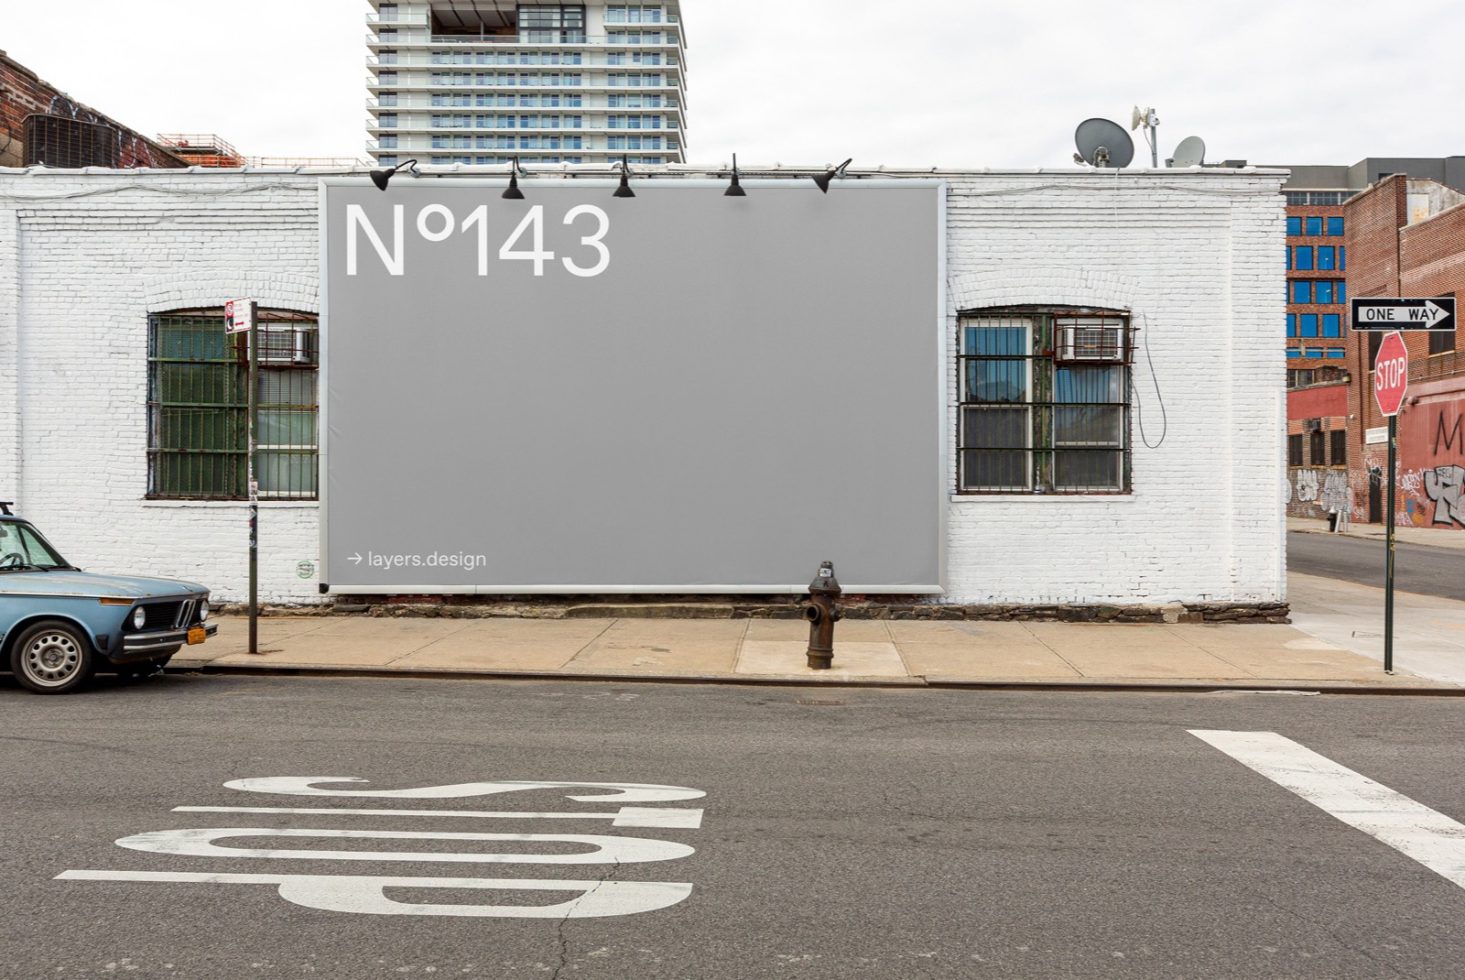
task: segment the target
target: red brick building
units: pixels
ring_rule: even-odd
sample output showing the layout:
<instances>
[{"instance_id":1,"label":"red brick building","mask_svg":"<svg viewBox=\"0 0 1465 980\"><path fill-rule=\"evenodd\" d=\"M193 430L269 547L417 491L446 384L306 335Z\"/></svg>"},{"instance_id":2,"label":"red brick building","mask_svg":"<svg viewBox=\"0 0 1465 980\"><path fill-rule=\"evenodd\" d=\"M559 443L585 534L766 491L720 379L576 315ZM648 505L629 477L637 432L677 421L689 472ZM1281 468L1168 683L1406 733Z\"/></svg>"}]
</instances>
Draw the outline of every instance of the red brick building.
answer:
<instances>
[{"instance_id":1,"label":"red brick building","mask_svg":"<svg viewBox=\"0 0 1465 980\"><path fill-rule=\"evenodd\" d=\"M1326 518L1330 512L1351 511L1348 464L1348 385L1346 380L1288 390L1288 467L1287 512L1292 517Z\"/></svg>"},{"instance_id":2,"label":"red brick building","mask_svg":"<svg viewBox=\"0 0 1465 980\"><path fill-rule=\"evenodd\" d=\"M114 168L181 168L189 165L166 148L93 109L75 101L0 50L0 166L17 167L40 165L61 168L94 166Z\"/></svg>"},{"instance_id":3,"label":"red brick building","mask_svg":"<svg viewBox=\"0 0 1465 980\"><path fill-rule=\"evenodd\" d=\"M1414 179L1401 174L1385 178L1348 202L1344 209L1349 266L1348 291L1353 298L1376 296L1459 297L1465 293L1465 195L1433 180ZM1459 350L1459 331L1406 332L1405 339L1410 358L1409 391L1399 418L1399 491L1394 518L1399 525L1465 529L1465 355ZM1355 521L1382 522L1386 505L1387 458L1386 419L1379 414L1372 390L1372 363L1382 334L1350 332L1347 340L1349 480Z\"/></svg>"}]
</instances>

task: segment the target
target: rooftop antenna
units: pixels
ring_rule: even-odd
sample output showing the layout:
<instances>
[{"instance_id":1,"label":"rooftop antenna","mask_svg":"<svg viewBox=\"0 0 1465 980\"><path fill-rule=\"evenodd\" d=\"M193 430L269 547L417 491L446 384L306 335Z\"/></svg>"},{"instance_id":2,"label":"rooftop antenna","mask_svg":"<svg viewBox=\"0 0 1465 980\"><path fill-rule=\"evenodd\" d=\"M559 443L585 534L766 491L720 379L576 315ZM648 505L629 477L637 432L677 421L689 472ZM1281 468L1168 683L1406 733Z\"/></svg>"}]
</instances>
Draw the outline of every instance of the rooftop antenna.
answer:
<instances>
[{"instance_id":1,"label":"rooftop antenna","mask_svg":"<svg viewBox=\"0 0 1465 980\"><path fill-rule=\"evenodd\" d=\"M1159 123L1157 112L1153 107L1145 108L1135 106L1132 113L1131 126L1131 131L1144 126L1146 139L1150 146L1152 153L1152 166L1158 168L1157 130Z\"/></svg>"},{"instance_id":2,"label":"rooftop antenna","mask_svg":"<svg viewBox=\"0 0 1465 980\"><path fill-rule=\"evenodd\" d=\"M1121 126L1109 120L1101 118L1089 118L1076 128L1075 139L1078 151L1075 155L1075 161L1099 168L1110 168L1119 169L1129 165L1133 158L1134 147L1131 139Z\"/></svg>"},{"instance_id":3,"label":"rooftop antenna","mask_svg":"<svg viewBox=\"0 0 1465 980\"><path fill-rule=\"evenodd\" d=\"M1189 136L1182 140L1175 150L1171 159L1167 160L1167 165L1178 168L1189 168L1203 165L1206 148L1203 140L1197 136Z\"/></svg>"}]
</instances>

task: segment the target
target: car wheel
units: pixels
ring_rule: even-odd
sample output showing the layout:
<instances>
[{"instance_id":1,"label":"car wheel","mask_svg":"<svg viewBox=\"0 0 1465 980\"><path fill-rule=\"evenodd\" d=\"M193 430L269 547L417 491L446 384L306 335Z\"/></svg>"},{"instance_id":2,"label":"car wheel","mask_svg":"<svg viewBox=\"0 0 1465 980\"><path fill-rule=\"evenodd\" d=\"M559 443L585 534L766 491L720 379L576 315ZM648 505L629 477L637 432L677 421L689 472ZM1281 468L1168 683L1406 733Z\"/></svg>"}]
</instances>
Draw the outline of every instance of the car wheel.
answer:
<instances>
[{"instance_id":1,"label":"car wheel","mask_svg":"<svg viewBox=\"0 0 1465 980\"><path fill-rule=\"evenodd\" d=\"M92 676L96 663L90 641L82 631L67 622L45 621L27 628L16 640L11 653L11 668L17 680L31 691L43 694L61 694L74 692Z\"/></svg>"}]
</instances>

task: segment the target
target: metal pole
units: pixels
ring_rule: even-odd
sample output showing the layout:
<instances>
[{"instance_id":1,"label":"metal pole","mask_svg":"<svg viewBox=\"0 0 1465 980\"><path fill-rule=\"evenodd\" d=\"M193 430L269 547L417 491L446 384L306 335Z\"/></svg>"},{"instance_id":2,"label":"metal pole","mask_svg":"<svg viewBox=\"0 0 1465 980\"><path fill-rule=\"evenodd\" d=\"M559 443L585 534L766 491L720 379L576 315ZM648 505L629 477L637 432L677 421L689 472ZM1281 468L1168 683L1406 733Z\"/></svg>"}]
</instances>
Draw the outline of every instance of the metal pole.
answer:
<instances>
[{"instance_id":1,"label":"metal pole","mask_svg":"<svg viewBox=\"0 0 1465 980\"><path fill-rule=\"evenodd\" d=\"M248 562L249 598L248 654L258 654L258 484L256 466L258 419L258 401L259 329L257 305L251 301L250 318L251 328L248 332L249 367L248 372L248 439L247 472L249 503L249 553Z\"/></svg>"},{"instance_id":2,"label":"metal pole","mask_svg":"<svg viewBox=\"0 0 1465 980\"><path fill-rule=\"evenodd\" d=\"M1384 653L1384 669L1387 674L1393 674L1393 626L1395 571L1395 517L1397 470L1397 416L1389 416L1388 449L1388 466L1389 470L1388 503L1386 513L1388 525L1386 536L1387 542Z\"/></svg>"}]
</instances>

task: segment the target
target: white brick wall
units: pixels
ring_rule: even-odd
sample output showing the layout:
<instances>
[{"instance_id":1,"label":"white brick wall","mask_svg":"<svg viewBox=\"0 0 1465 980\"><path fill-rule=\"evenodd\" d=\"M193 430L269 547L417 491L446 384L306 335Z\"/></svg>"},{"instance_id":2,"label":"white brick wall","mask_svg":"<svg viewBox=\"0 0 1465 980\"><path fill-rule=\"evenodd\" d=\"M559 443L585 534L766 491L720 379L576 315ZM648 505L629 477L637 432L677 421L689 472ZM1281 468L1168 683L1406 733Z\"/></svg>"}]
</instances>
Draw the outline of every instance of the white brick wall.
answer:
<instances>
[{"instance_id":1,"label":"white brick wall","mask_svg":"<svg viewBox=\"0 0 1465 980\"><path fill-rule=\"evenodd\" d=\"M1155 367L1152 378L1142 345L1134 376L1151 444L1162 431L1156 383L1169 413L1163 445L1148 450L1135 432L1134 494L1123 497L963 497L952 500L947 547L949 600L1035 602L1273 601L1284 595L1282 276L1279 259L1284 242L1280 176L1232 172L1107 174L1066 172L948 174L948 402L955 419L957 311L1012 302L1131 307ZM0 499L15 499L65 553L96 569L135 570L203 581L224 598L238 598L246 588L246 505L146 501L147 313L252 296L269 306L318 311L317 179L310 175L218 172L84 173L0 171ZM265 503L260 517L261 593L269 601L319 602L316 579L298 573L318 556L316 505ZM955 489L955 435L951 431L950 489Z\"/></svg>"}]
</instances>

